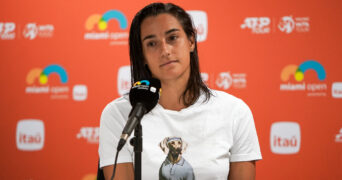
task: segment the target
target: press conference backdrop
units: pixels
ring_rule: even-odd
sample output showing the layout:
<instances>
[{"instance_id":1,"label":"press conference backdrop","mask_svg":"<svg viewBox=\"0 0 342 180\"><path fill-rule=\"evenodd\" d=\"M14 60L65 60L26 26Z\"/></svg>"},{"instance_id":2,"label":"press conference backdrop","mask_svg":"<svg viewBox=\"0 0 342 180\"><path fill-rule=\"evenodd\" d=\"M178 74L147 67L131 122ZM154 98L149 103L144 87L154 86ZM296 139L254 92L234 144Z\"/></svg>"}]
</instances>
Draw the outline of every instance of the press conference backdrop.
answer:
<instances>
[{"instance_id":1,"label":"press conference backdrop","mask_svg":"<svg viewBox=\"0 0 342 180\"><path fill-rule=\"evenodd\" d=\"M257 179L285 180L290 179L342 179L342 173L342 0L290 0L282 1L252 0L230 1L222 0L212 1L178 0L173 2L185 8L192 17L198 33L197 38L202 76L209 87L227 92L243 99L250 107L253 112L263 157L262 161L257 162ZM0 126L1 158L0 179L20 179L24 180L55 179L69 179L94 180L97 169L99 121L101 113L106 104L130 90L130 77L128 47L128 35L130 23L136 12L151 1L142 0L136 1L96 0L50 1L38 0L24 1L2 1L0 8L0 54L1 60L0 73L1 91Z\"/></svg>"}]
</instances>

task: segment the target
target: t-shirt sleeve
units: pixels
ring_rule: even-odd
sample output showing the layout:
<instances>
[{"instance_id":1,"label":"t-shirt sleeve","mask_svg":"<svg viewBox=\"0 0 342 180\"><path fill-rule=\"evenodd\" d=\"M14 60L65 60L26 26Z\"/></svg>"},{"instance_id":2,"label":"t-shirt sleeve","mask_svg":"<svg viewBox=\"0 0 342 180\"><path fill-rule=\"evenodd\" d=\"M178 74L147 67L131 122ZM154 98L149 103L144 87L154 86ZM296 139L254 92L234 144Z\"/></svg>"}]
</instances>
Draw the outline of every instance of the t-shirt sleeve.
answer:
<instances>
[{"instance_id":1,"label":"t-shirt sleeve","mask_svg":"<svg viewBox=\"0 0 342 180\"><path fill-rule=\"evenodd\" d=\"M230 162L249 161L262 159L259 144L258 138L256 130L252 113L249 107L241 100L240 101L234 115L235 119L233 121L233 144L230 150L231 157L230 158Z\"/></svg>"},{"instance_id":2,"label":"t-shirt sleeve","mask_svg":"<svg viewBox=\"0 0 342 180\"><path fill-rule=\"evenodd\" d=\"M100 121L99 142L99 149L98 149L100 160L100 168L105 167L103 166L113 165L116 153L117 145L121 135L124 126L126 122L124 115L125 113L120 112L116 105L111 103L106 106L102 113ZM131 148L126 144L120 152L117 161L118 163L133 162L132 153Z\"/></svg>"}]
</instances>

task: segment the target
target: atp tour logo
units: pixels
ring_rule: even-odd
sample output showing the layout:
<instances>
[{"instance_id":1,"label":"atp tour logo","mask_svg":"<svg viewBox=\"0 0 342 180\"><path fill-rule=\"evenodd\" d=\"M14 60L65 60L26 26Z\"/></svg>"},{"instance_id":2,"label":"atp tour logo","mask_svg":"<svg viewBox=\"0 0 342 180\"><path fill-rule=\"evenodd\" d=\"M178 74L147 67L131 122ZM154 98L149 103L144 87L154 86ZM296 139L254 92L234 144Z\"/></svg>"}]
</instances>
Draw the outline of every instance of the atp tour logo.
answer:
<instances>
[{"instance_id":1,"label":"atp tour logo","mask_svg":"<svg viewBox=\"0 0 342 180\"><path fill-rule=\"evenodd\" d=\"M257 34L266 34L270 33L270 25L271 21L269 17L248 17L244 19L244 24L240 25L241 29L247 29L245 28L251 29L252 33Z\"/></svg>"},{"instance_id":2,"label":"atp tour logo","mask_svg":"<svg viewBox=\"0 0 342 180\"><path fill-rule=\"evenodd\" d=\"M93 144L98 144L99 142L99 127L81 127L80 131L79 132L76 136L77 139L86 139L88 143Z\"/></svg>"},{"instance_id":3,"label":"atp tour logo","mask_svg":"<svg viewBox=\"0 0 342 180\"><path fill-rule=\"evenodd\" d=\"M0 22L0 39L3 40L11 40L15 39L16 35L15 31L16 27L16 24L13 22Z\"/></svg>"},{"instance_id":4,"label":"atp tour logo","mask_svg":"<svg viewBox=\"0 0 342 180\"><path fill-rule=\"evenodd\" d=\"M111 40L110 44L113 45L121 45L128 44L128 35L129 37L127 30L128 25L127 20L124 14L121 12L117 10L109 10L102 15L100 14L93 14L88 17L85 23L85 28L88 32L84 34L84 39L87 40ZM110 20L116 20L119 26L120 32L113 32L113 28L109 26L113 23L113 27L115 27L113 22Z\"/></svg>"},{"instance_id":5,"label":"atp tour logo","mask_svg":"<svg viewBox=\"0 0 342 180\"><path fill-rule=\"evenodd\" d=\"M310 30L309 17L297 17L293 18L292 16L286 16L282 17L278 25L278 27L280 31L285 33L288 34L292 33L293 31L300 32L307 32Z\"/></svg>"},{"instance_id":6,"label":"atp tour logo","mask_svg":"<svg viewBox=\"0 0 342 180\"><path fill-rule=\"evenodd\" d=\"M280 84L280 90L283 91L307 91L307 95L310 96L326 96L327 87L327 83L306 83L304 80L304 75L307 71L311 70L315 71L317 75L317 79L320 81L324 81L326 78L326 72L323 66L318 62L314 60L308 60L299 65L299 66L291 64L284 67L281 72L281 77L280 77L282 82L288 82ZM292 82L294 81L291 79L293 79L297 82Z\"/></svg>"}]
</instances>

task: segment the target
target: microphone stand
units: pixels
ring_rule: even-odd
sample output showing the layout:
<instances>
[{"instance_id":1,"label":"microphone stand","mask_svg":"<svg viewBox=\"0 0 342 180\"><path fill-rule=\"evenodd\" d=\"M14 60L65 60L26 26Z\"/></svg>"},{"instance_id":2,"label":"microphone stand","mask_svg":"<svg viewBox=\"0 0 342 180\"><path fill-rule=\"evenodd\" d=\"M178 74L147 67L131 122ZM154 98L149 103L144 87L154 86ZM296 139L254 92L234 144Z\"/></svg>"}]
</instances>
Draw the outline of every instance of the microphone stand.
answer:
<instances>
[{"instance_id":1,"label":"microphone stand","mask_svg":"<svg viewBox=\"0 0 342 180\"><path fill-rule=\"evenodd\" d=\"M143 148L142 133L142 127L140 121L139 119L139 121L136 127L135 126L134 135L134 139L133 137L130 141L130 143L134 148L134 180L141 180L141 166L142 156L141 156Z\"/></svg>"}]
</instances>

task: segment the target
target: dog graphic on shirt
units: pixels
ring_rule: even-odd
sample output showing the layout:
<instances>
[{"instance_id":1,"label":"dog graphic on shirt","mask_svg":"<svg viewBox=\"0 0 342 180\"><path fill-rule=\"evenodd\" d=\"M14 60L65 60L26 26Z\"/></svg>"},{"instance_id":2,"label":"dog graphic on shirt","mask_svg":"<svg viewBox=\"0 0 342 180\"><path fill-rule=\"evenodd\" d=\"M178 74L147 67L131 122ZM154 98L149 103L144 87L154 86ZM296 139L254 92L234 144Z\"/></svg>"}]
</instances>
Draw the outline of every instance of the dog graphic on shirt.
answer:
<instances>
[{"instance_id":1,"label":"dog graphic on shirt","mask_svg":"<svg viewBox=\"0 0 342 180\"><path fill-rule=\"evenodd\" d=\"M163 141L159 143L159 145L163 152L167 155L159 170L159 180L195 180L194 172L192 167L182 156L182 155L185 151L187 147L187 143L182 140L182 138L178 137L166 137Z\"/></svg>"}]
</instances>

